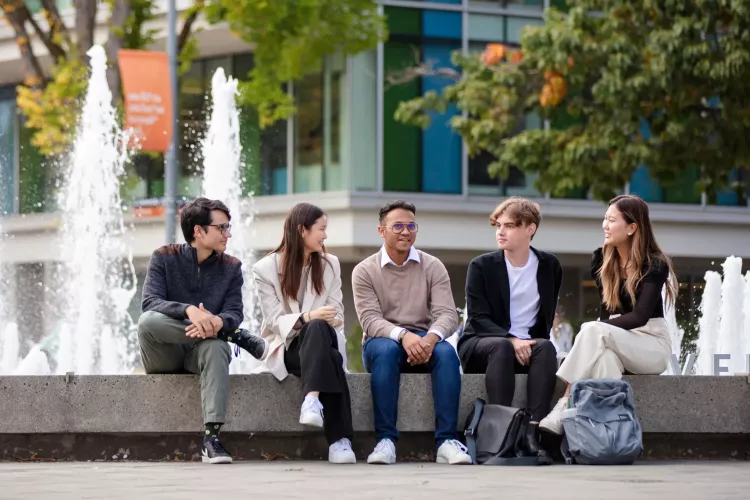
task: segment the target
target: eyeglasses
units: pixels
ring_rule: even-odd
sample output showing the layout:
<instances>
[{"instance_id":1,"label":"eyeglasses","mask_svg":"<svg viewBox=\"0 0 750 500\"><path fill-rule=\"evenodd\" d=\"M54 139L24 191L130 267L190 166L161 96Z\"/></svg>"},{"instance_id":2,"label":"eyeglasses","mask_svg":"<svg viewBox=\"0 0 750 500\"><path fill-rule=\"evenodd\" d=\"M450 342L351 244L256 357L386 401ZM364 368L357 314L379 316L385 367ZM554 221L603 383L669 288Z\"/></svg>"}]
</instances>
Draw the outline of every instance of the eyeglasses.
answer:
<instances>
[{"instance_id":1,"label":"eyeglasses","mask_svg":"<svg viewBox=\"0 0 750 500\"><path fill-rule=\"evenodd\" d=\"M411 233L416 233L418 230L418 225L415 221L411 223L395 223L390 226L391 231L395 233L402 233L405 228Z\"/></svg>"},{"instance_id":2,"label":"eyeglasses","mask_svg":"<svg viewBox=\"0 0 750 500\"><path fill-rule=\"evenodd\" d=\"M221 233L225 235L230 232L231 232L231 224L225 223L227 224L209 224L208 226L216 227Z\"/></svg>"}]
</instances>

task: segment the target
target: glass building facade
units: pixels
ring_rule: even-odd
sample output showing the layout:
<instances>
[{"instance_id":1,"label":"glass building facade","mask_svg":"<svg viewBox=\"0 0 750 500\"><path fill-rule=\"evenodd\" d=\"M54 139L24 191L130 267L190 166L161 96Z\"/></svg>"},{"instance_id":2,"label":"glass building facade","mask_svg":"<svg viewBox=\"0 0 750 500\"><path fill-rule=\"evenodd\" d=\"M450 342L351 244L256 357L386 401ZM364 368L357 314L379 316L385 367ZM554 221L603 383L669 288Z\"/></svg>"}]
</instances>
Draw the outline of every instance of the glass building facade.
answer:
<instances>
[{"instance_id":1,"label":"glass building facade","mask_svg":"<svg viewBox=\"0 0 750 500\"><path fill-rule=\"evenodd\" d=\"M294 97L298 112L293 117L262 129L253 108L241 108L241 129L245 169L245 192L263 196L328 192L372 192L421 193L461 197L546 196L535 189L535 177L512 168L507 179L490 178L486 168L492 159L483 154L469 159L460 137L447 126L450 118L458 112L455 108L433 118L431 126L424 130L396 122L393 116L400 102L423 95L428 90L440 91L452 81L447 77L427 76L396 85L391 83L392 75L417 63L429 63L437 67L449 67L453 51L481 51L490 42L519 46L524 27L543 24L543 10L551 5L564 9L563 0L384 0L380 2L390 30L390 39L375 49L348 58L333 54L301 80L289 85L288 90ZM15 86L0 87L0 211L7 214L54 211L60 171L55 162L45 160L30 143L31 131L23 126L23 117L15 107ZM216 68L223 67L226 73L243 80L254 64L251 52L198 59L180 79L178 100L180 110L179 195L190 199L200 193L202 170L199 141L206 129L211 78ZM701 205L708 203L696 189L697 169L688 165L679 181L669 186L660 186L650 178L647 166L641 166L622 190L637 194L650 202ZM141 154L134 159L125 198L133 200L157 200L164 195L164 168L162 160ZM729 190L719 196L715 203L726 206L747 206L747 196ZM537 115L527 116L523 128L537 128L545 126ZM566 199L589 199L586 188L568 192ZM747 171L734 172L732 181L748 186Z\"/></svg>"}]
</instances>

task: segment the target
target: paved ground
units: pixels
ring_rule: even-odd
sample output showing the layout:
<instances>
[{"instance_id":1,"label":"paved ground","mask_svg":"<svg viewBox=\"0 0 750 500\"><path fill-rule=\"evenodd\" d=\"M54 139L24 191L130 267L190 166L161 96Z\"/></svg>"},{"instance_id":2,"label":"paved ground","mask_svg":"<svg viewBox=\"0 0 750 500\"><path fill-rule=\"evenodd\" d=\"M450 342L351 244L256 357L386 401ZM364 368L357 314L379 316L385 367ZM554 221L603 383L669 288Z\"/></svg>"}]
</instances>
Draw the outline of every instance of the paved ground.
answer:
<instances>
[{"instance_id":1,"label":"paved ground","mask_svg":"<svg viewBox=\"0 0 750 500\"><path fill-rule=\"evenodd\" d=\"M448 466L432 464L405 463L387 467L362 465L333 466L323 462L246 462L223 466L194 463L88 463L0 463L0 499L206 499L252 499L276 500L304 498L334 500L349 498L360 500L417 499L535 499L640 499L676 500L699 499L750 499L750 462L646 462L630 467L591 467L558 465L545 468Z\"/></svg>"}]
</instances>

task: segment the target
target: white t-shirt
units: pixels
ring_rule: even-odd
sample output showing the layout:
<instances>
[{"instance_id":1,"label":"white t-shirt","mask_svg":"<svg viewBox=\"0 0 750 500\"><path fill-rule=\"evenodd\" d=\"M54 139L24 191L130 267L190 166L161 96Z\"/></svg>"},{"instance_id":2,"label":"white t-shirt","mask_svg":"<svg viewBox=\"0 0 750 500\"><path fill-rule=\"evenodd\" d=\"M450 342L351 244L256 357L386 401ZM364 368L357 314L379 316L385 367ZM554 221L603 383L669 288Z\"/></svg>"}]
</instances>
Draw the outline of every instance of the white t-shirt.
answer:
<instances>
[{"instance_id":1,"label":"white t-shirt","mask_svg":"<svg viewBox=\"0 0 750 500\"><path fill-rule=\"evenodd\" d=\"M537 281L538 259L534 252L530 251L527 263L522 267L515 268L506 258L505 262L509 280L510 290L510 315L511 325L509 333L518 338L527 340L531 339L529 331L534 325L540 308L540 297L538 291Z\"/></svg>"}]
</instances>

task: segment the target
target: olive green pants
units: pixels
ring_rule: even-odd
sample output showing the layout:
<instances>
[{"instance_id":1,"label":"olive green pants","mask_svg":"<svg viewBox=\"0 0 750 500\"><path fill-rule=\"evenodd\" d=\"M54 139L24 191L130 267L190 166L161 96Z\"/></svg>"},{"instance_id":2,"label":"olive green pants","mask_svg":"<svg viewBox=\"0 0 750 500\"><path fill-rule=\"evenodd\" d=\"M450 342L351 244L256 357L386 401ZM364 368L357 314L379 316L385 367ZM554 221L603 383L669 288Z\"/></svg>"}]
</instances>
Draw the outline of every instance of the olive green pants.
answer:
<instances>
[{"instance_id":1,"label":"olive green pants","mask_svg":"<svg viewBox=\"0 0 750 500\"><path fill-rule=\"evenodd\" d=\"M231 359L231 350L226 342L216 339L196 339L185 336L186 323L157 312L147 311L140 316L138 324L138 335L144 369L147 374L191 373L200 375L202 408L204 423L225 423L228 390L228 369Z\"/></svg>"}]
</instances>

